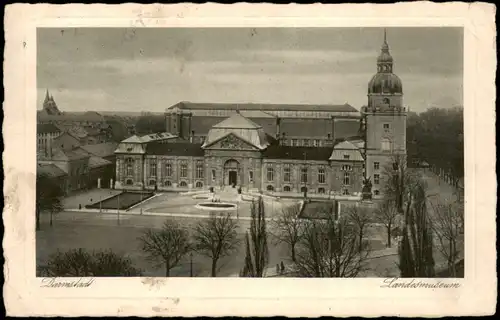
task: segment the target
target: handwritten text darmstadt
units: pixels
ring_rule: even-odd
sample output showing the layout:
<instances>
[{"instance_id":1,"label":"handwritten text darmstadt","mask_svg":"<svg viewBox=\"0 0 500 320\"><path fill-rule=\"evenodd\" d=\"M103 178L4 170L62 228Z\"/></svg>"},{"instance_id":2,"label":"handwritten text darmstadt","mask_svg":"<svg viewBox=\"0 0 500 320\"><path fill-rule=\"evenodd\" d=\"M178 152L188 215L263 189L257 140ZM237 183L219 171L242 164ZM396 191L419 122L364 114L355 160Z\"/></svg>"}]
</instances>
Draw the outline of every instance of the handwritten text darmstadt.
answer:
<instances>
[{"instance_id":1,"label":"handwritten text darmstadt","mask_svg":"<svg viewBox=\"0 0 500 320\"><path fill-rule=\"evenodd\" d=\"M430 281L422 280L410 279L392 278L388 278L383 280L383 285L382 283L381 288L402 288L406 289L411 288L411 289L415 288L416 289L420 288L435 289L455 289L460 287L460 283L456 282L448 282L441 280Z\"/></svg>"},{"instance_id":2,"label":"handwritten text darmstadt","mask_svg":"<svg viewBox=\"0 0 500 320\"><path fill-rule=\"evenodd\" d=\"M52 277L54 278L43 278L41 283L41 287L60 288L80 288L87 287L91 286L94 281L94 278L80 278L76 280L65 280L58 278Z\"/></svg>"}]
</instances>

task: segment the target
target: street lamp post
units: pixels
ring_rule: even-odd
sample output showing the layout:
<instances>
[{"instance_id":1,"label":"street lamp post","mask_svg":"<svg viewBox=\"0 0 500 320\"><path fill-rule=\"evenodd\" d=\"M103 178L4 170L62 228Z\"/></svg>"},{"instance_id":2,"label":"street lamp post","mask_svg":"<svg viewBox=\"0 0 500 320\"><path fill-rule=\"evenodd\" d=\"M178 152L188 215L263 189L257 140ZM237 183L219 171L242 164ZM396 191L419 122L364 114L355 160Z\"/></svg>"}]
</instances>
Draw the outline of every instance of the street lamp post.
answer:
<instances>
[{"instance_id":1,"label":"street lamp post","mask_svg":"<svg viewBox=\"0 0 500 320\"><path fill-rule=\"evenodd\" d=\"M307 198L307 157L306 152L303 153L304 157L304 167L306 171L306 175L304 177L303 175L304 189L304 200L308 199Z\"/></svg>"},{"instance_id":2,"label":"street lamp post","mask_svg":"<svg viewBox=\"0 0 500 320\"><path fill-rule=\"evenodd\" d=\"M117 222L119 226L120 224L120 194L118 194L118 199L117 197L118 201L117 199L118 202L117 209Z\"/></svg>"}]
</instances>

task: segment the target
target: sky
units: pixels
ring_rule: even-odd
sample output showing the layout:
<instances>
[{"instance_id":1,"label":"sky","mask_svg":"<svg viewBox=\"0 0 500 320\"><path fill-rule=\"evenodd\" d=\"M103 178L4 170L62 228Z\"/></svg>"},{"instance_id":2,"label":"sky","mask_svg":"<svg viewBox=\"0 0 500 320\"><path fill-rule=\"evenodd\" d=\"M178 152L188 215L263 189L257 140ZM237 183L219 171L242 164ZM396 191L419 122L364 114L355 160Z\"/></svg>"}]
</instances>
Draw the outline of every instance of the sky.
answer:
<instances>
[{"instance_id":1,"label":"sky","mask_svg":"<svg viewBox=\"0 0 500 320\"><path fill-rule=\"evenodd\" d=\"M61 111L141 111L160 112L181 101L202 102L320 104L341 104L348 103L358 109L367 103L367 84L376 72L376 60L383 42L384 28L81 28L67 29L45 28L37 30L37 75L38 109L41 109L46 90L50 91ZM403 80L404 102L412 111L421 112L432 106L448 108L463 104L463 33L461 28L442 27L430 28L387 28L387 39L394 62L394 72Z\"/></svg>"}]
</instances>

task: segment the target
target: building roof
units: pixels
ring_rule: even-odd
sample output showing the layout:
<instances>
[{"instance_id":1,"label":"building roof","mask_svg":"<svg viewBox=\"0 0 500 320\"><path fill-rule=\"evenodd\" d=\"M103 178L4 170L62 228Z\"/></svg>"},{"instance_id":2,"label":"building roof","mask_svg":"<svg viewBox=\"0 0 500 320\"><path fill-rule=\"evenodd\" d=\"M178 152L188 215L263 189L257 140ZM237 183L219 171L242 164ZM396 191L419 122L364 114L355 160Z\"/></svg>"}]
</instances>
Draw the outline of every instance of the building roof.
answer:
<instances>
[{"instance_id":1,"label":"building roof","mask_svg":"<svg viewBox=\"0 0 500 320\"><path fill-rule=\"evenodd\" d=\"M184 101L179 103L169 108L176 108L188 110L222 109L241 110L250 110L273 111L313 111L336 112L358 112L358 110L346 103L341 105L309 104L270 104L248 103L196 103Z\"/></svg>"},{"instance_id":2,"label":"building roof","mask_svg":"<svg viewBox=\"0 0 500 320\"><path fill-rule=\"evenodd\" d=\"M40 123L42 124L37 124L37 134L57 133L60 133L61 131L58 127L52 124L48 123Z\"/></svg>"},{"instance_id":3,"label":"building roof","mask_svg":"<svg viewBox=\"0 0 500 320\"><path fill-rule=\"evenodd\" d=\"M166 143L152 142L147 144L146 149L146 154L151 155L164 155L179 156L183 156L204 157L204 150L200 147L203 145L196 143L180 142Z\"/></svg>"},{"instance_id":4,"label":"building roof","mask_svg":"<svg viewBox=\"0 0 500 320\"><path fill-rule=\"evenodd\" d=\"M163 132L161 133L156 133L139 136L138 135L134 135L122 141L122 143L146 143L154 141L156 141L170 139L178 137L168 132Z\"/></svg>"},{"instance_id":5,"label":"building roof","mask_svg":"<svg viewBox=\"0 0 500 320\"><path fill-rule=\"evenodd\" d=\"M89 163L88 164L90 168L95 168L110 165L112 164L112 162L107 160L100 157L93 156L91 155L89 159Z\"/></svg>"},{"instance_id":6,"label":"building roof","mask_svg":"<svg viewBox=\"0 0 500 320\"><path fill-rule=\"evenodd\" d=\"M342 141L334 146L333 150L329 159L333 161L364 161L361 153L357 146L352 143L348 141Z\"/></svg>"},{"instance_id":7,"label":"building roof","mask_svg":"<svg viewBox=\"0 0 500 320\"><path fill-rule=\"evenodd\" d=\"M217 124L213 126L213 128L236 129L257 129L262 128L262 127L239 113L234 113L233 115Z\"/></svg>"},{"instance_id":8,"label":"building roof","mask_svg":"<svg viewBox=\"0 0 500 320\"><path fill-rule=\"evenodd\" d=\"M203 147L207 147L224 138L230 135L234 135L238 138L250 144L259 149L263 150L270 144L268 140L265 132L261 126L250 120L238 113L235 114L215 125L210 129L203 145Z\"/></svg>"},{"instance_id":9,"label":"building roof","mask_svg":"<svg viewBox=\"0 0 500 320\"><path fill-rule=\"evenodd\" d=\"M50 177L59 177L67 175L65 172L55 165L53 164L41 164L39 163L37 167L37 175L45 174L46 175Z\"/></svg>"},{"instance_id":10,"label":"building roof","mask_svg":"<svg viewBox=\"0 0 500 320\"><path fill-rule=\"evenodd\" d=\"M274 145L270 145L263 153L264 158L277 159L288 159L293 160L316 161L327 161L331 155L333 147L312 147L292 146Z\"/></svg>"},{"instance_id":11,"label":"building roof","mask_svg":"<svg viewBox=\"0 0 500 320\"><path fill-rule=\"evenodd\" d=\"M118 145L118 143L112 142L108 142L104 143L88 145L84 145L80 147L80 148L84 150L90 154L99 157L106 157L113 156Z\"/></svg>"},{"instance_id":12,"label":"building roof","mask_svg":"<svg viewBox=\"0 0 500 320\"><path fill-rule=\"evenodd\" d=\"M91 157L90 156L87 152L79 148L71 150L65 150L58 148L54 148L53 151L52 159L50 160L63 161L69 161L82 159L87 158Z\"/></svg>"}]
</instances>

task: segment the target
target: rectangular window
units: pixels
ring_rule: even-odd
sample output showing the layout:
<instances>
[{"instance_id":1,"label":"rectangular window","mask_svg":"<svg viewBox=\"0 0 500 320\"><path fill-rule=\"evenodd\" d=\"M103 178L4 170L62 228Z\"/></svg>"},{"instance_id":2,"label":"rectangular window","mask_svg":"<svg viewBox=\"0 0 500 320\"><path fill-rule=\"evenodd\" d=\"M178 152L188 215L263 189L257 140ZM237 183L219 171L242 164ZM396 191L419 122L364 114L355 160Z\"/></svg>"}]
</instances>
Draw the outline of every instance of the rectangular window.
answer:
<instances>
[{"instance_id":1,"label":"rectangular window","mask_svg":"<svg viewBox=\"0 0 500 320\"><path fill-rule=\"evenodd\" d=\"M180 177L183 178L187 178L188 174L188 167L187 163L183 162L182 162L180 166Z\"/></svg>"},{"instance_id":2,"label":"rectangular window","mask_svg":"<svg viewBox=\"0 0 500 320\"><path fill-rule=\"evenodd\" d=\"M325 169L323 168L319 168L318 173L318 181L320 184L324 184L326 182L325 173Z\"/></svg>"},{"instance_id":3,"label":"rectangular window","mask_svg":"<svg viewBox=\"0 0 500 320\"><path fill-rule=\"evenodd\" d=\"M293 146L297 146L298 145L297 140L298 139L292 139L291 142L292 147Z\"/></svg>"},{"instance_id":4,"label":"rectangular window","mask_svg":"<svg viewBox=\"0 0 500 320\"><path fill-rule=\"evenodd\" d=\"M303 141L303 145L305 146L309 146L309 140L308 139L304 139Z\"/></svg>"},{"instance_id":5,"label":"rectangular window","mask_svg":"<svg viewBox=\"0 0 500 320\"><path fill-rule=\"evenodd\" d=\"M378 174L374 174L374 184L379 184L380 182L380 175Z\"/></svg>"},{"instance_id":6,"label":"rectangular window","mask_svg":"<svg viewBox=\"0 0 500 320\"><path fill-rule=\"evenodd\" d=\"M201 161L197 161L196 168L196 178L199 179L203 179L204 177L204 171L203 162Z\"/></svg>"},{"instance_id":7,"label":"rectangular window","mask_svg":"<svg viewBox=\"0 0 500 320\"><path fill-rule=\"evenodd\" d=\"M149 164L149 176L152 177L156 177L157 170L157 166L156 161L155 159L150 159Z\"/></svg>"},{"instance_id":8,"label":"rectangular window","mask_svg":"<svg viewBox=\"0 0 500 320\"><path fill-rule=\"evenodd\" d=\"M270 182L274 181L274 168L269 166L267 168L267 181L271 181Z\"/></svg>"},{"instance_id":9,"label":"rectangular window","mask_svg":"<svg viewBox=\"0 0 500 320\"><path fill-rule=\"evenodd\" d=\"M344 154L343 157L345 160L349 160L350 159L350 155L346 154Z\"/></svg>"},{"instance_id":10,"label":"rectangular window","mask_svg":"<svg viewBox=\"0 0 500 320\"><path fill-rule=\"evenodd\" d=\"M313 144L313 146L318 147L320 146L320 140L316 139L314 139Z\"/></svg>"},{"instance_id":11,"label":"rectangular window","mask_svg":"<svg viewBox=\"0 0 500 320\"><path fill-rule=\"evenodd\" d=\"M307 183L308 174L308 170L307 167L303 167L302 169L301 167L301 183Z\"/></svg>"},{"instance_id":12,"label":"rectangular window","mask_svg":"<svg viewBox=\"0 0 500 320\"><path fill-rule=\"evenodd\" d=\"M253 182L253 171L249 171L249 178L250 182Z\"/></svg>"},{"instance_id":13,"label":"rectangular window","mask_svg":"<svg viewBox=\"0 0 500 320\"><path fill-rule=\"evenodd\" d=\"M389 129L390 127L391 126L387 123L383 124L383 126L384 129Z\"/></svg>"},{"instance_id":14,"label":"rectangular window","mask_svg":"<svg viewBox=\"0 0 500 320\"><path fill-rule=\"evenodd\" d=\"M380 168L380 163L378 162L374 162L374 170L379 170Z\"/></svg>"},{"instance_id":15,"label":"rectangular window","mask_svg":"<svg viewBox=\"0 0 500 320\"><path fill-rule=\"evenodd\" d=\"M283 178L284 182L290 182L291 178L291 169L289 165L285 165L284 169L284 173Z\"/></svg>"},{"instance_id":16,"label":"rectangular window","mask_svg":"<svg viewBox=\"0 0 500 320\"><path fill-rule=\"evenodd\" d=\"M344 185L350 185L350 173L348 172L344 172L344 177L343 181Z\"/></svg>"},{"instance_id":17,"label":"rectangular window","mask_svg":"<svg viewBox=\"0 0 500 320\"><path fill-rule=\"evenodd\" d=\"M165 176L170 177L172 176L172 165L170 161L165 164Z\"/></svg>"},{"instance_id":18,"label":"rectangular window","mask_svg":"<svg viewBox=\"0 0 500 320\"><path fill-rule=\"evenodd\" d=\"M343 189L343 195L349 195L349 193L348 189Z\"/></svg>"}]
</instances>

